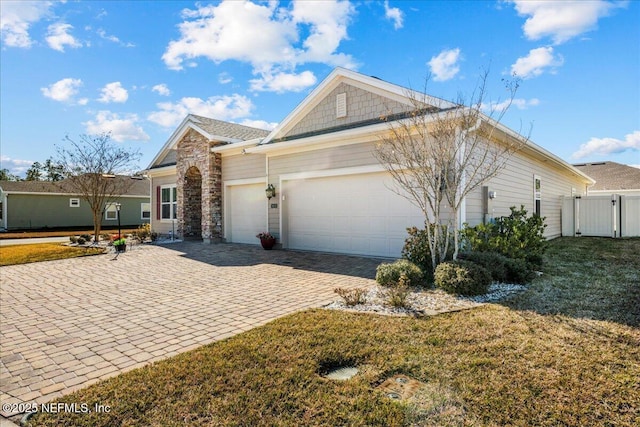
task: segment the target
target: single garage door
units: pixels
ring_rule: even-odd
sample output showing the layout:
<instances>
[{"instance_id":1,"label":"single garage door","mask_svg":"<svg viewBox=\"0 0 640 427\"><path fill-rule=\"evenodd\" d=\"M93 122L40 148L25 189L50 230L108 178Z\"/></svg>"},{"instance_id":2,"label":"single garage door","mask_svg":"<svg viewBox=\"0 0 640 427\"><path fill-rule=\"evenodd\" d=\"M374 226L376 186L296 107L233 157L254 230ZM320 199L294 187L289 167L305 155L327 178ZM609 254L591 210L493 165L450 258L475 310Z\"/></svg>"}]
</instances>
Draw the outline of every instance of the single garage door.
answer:
<instances>
[{"instance_id":1,"label":"single garage door","mask_svg":"<svg viewBox=\"0 0 640 427\"><path fill-rule=\"evenodd\" d=\"M407 235L406 228L410 226L423 226L425 220L420 210L403 197L390 190L394 184L388 173L370 173L363 174L285 181L285 224L287 232L287 247L297 249L389 257L399 257Z\"/></svg>"},{"instance_id":2,"label":"single garage door","mask_svg":"<svg viewBox=\"0 0 640 427\"><path fill-rule=\"evenodd\" d=\"M226 237L227 241L238 243L259 244L259 240L255 237L258 233L266 229L266 206L267 200L264 193L264 184L251 184L247 185L236 185L227 187L226 198L226 202L228 215L225 224L227 228Z\"/></svg>"}]
</instances>

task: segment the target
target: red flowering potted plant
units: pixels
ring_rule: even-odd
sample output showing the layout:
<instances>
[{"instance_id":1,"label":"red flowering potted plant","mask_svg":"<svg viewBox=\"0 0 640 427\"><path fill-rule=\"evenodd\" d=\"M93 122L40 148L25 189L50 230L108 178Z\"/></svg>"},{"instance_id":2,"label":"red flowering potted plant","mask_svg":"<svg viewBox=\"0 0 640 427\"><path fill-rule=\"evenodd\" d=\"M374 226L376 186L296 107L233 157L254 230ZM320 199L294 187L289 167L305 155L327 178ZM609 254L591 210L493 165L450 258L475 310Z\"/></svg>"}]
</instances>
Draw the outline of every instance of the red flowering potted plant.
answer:
<instances>
[{"instance_id":1,"label":"red flowering potted plant","mask_svg":"<svg viewBox=\"0 0 640 427\"><path fill-rule=\"evenodd\" d=\"M255 236L259 238L262 246L264 250L271 250L275 244L277 239L268 232L262 232Z\"/></svg>"}]
</instances>

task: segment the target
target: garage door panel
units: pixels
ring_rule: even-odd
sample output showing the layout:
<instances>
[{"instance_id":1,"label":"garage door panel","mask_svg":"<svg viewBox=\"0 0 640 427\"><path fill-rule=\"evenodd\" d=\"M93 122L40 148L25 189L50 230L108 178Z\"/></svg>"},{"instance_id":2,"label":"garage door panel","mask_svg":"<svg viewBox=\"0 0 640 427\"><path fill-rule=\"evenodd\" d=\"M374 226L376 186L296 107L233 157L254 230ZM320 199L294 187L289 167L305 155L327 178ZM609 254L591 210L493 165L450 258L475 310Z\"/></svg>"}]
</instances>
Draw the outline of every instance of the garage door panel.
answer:
<instances>
[{"instance_id":1,"label":"garage door panel","mask_svg":"<svg viewBox=\"0 0 640 427\"><path fill-rule=\"evenodd\" d=\"M266 211L263 184L252 184L246 185L229 186L227 192L229 212L227 222L229 229L227 233L227 240L232 242L239 243L257 244L260 242L256 238L256 234L265 230L266 224Z\"/></svg>"},{"instance_id":2,"label":"garage door panel","mask_svg":"<svg viewBox=\"0 0 640 427\"><path fill-rule=\"evenodd\" d=\"M290 181L283 183L287 195L285 212L287 228L288 244L289 248L392 257L399 256L407 234L406 228L413 225L419 225L423 223L421 212L406 199L388 189L391 178L385 173L340 176Z\"/></svg>"}]
</instances>

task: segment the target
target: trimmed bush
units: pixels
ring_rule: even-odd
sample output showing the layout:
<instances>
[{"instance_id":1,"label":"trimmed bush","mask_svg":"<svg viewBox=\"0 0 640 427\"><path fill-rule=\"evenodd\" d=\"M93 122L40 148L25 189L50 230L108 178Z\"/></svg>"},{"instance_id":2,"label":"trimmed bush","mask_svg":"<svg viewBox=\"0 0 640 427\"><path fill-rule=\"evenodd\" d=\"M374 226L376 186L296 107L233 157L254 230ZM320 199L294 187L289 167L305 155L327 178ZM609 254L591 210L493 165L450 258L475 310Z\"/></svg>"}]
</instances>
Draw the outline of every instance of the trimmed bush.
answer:
<instances>
[{"instance_id":1,"label":"trimmed bush","mask_svg":"<svg viewBox=\"0 0 640 427\"><path fill-rule=\"evenodd\" d=\"M531 269L528 263L521 259L513 259L507 258L505 265L507 271L507 275L506 279L507 283L524 284L528 283L535 278L535 273Z\"/></svg>"},{"instance_id":2,"label":"trimmed bush","mask_svg":"<svg viewBox=\"0 0 640 427\"><path fill-rule=\"evenodd\" d=\"M539 267L543 260L543 255L547 247L547 242L543 235L545 227L544 218L534 215L527 217L527 212L522 205L519 210L514 207L510 208L511 212L509 216L496 219L496 223L483 224L473 227L467 227L460 232L466 246L472 251L488 252L487 251L500 253L510 258L521 259Z\"/></svg>"},{"instance_id":3,"label":"trimmed bush","mask_svg":"<svg viewBox=\"0 0 640 427\"><path fill-rule=\"evenodd\" d=\"M77 242L80 246L81 245L85 244L87 240L83 237L82 236L77 238Z\"/></svg>"},{"instance_id":4,"label":"trimmed bush","mask_svg":"<svg viewBox=\"0 0 640 427\"><path fill-rule=\"evenodd\" d=\"M409 235L405 241L401 254L402 258L411 262L421 268L425 277L430 281L433 274L433 269L431 255L427 230L414 227L408 227L407 231ZM450 235L449 250L446 255L446 259L451 259L454 251L454 242L453 235ZM429 224L432 234L435 230L436 224ZM441 233L446 233L446 227L440 226Z\"/></svg>"},{"instance_id":5,"label":"trimmed bush","mask_svg":"<svg viewBox=\"0 0 640 427\"><path fill-rule=\"evenodd\" d=\"M404 259L395 261L394 263L383 263L378 266L376 272L376 282L383 286L394 286L398 284L402 276L405 276L407 286L418 286L422 284L423 278L422 270L416 264Z\"/></svg>"},{"instance_id":6,"label":"trimmed bush","mask_svg":"<svg viewBox=\"0 0 640 427\"><path fill-rule=\"evenodd\" d=\"M434 280L436 286L450 293L462 295L481 295L487 293L491 280L491 276L489 272L481 266L470 261L459 260L455 261L445 262L438 265L434 273Z\"/></svg>"},{"instance_id":7,"label":"trimmed bush","mask_svg":"<svg viewBox=\"0 0 640 427\"><path fill-rule=\"evenodd\" d=\"M489 272L493 281L500 282L507 282L509 277L508 273L507 264L510 259L496 252L466 252L459 254L459 259L470 261L483 267Z\"/></svg>"},{"instance_id":8,"label":"trimmed bush","mask_svg":"<svg viewBox=\"0 0 640 427\"><path fill-rule=\"evenodd\" d=\"M75 236L70 236L69 239L71 243L76 243L78 242L78 238Z\"/></svg>"}]
</instances>

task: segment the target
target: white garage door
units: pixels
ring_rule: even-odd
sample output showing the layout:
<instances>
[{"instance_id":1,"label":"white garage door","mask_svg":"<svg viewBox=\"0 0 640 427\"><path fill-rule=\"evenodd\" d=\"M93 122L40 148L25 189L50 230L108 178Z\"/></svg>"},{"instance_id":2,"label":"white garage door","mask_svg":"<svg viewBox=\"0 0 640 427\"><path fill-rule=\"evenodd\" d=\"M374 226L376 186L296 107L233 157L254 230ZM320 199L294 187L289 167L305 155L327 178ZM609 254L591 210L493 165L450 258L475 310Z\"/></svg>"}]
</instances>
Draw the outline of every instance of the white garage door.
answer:
<instances>
[{"instance_id":1,"label":"white garage door","mask_svg":"<svg viewBox=\"0 0 640 427\"><path fill-rule=\"evenodd\" d=\"M238 243L259 244L259 240L255 236L260 232L266 230L266 205L267 201L264 191L264 184L235 185L227 187L226 198L227 211L228 215L225 224L227 228L226 237L227 241Z\"/></svg>"},{"instance_id":2,"label":"white garage door","mask_svg":"<svg viewBox=\"0 0 640 427\"><path fill-rule=\"evenodd\" d=\"M407 235L406 228L413 225L423 227L424 221L422 213L406 199L389 190L394 183L387 173L371 173L364 174L285 181L286 224L288 248L389 257L399 257Z\"/></svg>"}]
</instances>

